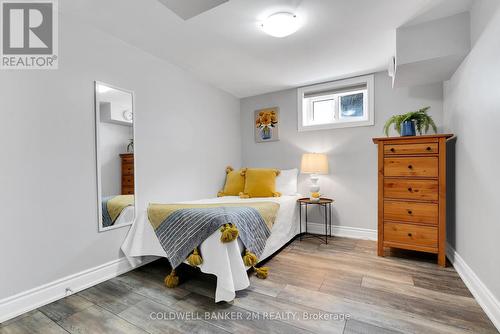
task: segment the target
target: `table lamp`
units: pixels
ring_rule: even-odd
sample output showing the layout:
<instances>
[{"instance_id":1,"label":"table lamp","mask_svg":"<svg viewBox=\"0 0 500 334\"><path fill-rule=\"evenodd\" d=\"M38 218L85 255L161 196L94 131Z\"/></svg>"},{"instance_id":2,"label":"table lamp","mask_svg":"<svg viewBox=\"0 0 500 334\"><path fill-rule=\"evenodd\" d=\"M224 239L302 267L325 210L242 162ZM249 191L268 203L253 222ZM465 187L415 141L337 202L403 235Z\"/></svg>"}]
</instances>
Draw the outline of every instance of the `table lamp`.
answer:
<instances>
[{"instance_id":1,"label":"table lamp","mask_svg":"<svg viewBox=\"0 0 500 334\"><path fill-rule=\"evenodd\" d=\"M317 174L328 174L328 159L326 154L312 153L306 153L302 155L301 168L301 173L310 174L311 185L310 188L310 200L314 202L319 202L321 197L320 192L320 187L318 183L319 178Z\"/></svg>"}]
</instances>

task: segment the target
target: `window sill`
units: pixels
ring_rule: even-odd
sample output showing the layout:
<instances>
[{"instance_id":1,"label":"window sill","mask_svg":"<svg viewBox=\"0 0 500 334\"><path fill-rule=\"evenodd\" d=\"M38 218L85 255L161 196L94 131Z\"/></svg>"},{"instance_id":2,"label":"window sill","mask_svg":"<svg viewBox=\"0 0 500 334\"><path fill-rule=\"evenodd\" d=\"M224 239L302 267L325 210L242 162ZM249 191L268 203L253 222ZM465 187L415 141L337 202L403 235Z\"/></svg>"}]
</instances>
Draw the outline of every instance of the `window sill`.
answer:
<instances>
[{"instance_id":1,"label":"window sill","mask_svg":"<svg viewBox=\"0 0 500 334\"><path fill-rule=\"evenodd\" d=\"M298 130L300 132L312 131L323 130L337 129L342 128L363 127L374 126L374 120L369 120L365 121L351 122L346 122L331 124L309 125L310 126L299 125Z\"/></svg>"}]
</instances>

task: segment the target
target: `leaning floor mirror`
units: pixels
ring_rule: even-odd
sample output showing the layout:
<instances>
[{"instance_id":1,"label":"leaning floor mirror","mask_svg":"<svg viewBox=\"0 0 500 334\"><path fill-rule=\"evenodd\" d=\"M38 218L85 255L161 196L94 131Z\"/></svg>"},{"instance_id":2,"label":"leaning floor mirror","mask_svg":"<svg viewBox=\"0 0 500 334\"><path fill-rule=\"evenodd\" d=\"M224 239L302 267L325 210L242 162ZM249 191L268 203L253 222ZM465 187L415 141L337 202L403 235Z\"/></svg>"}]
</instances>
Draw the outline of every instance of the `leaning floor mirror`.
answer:
<instances>
[{"instance_id":1,"label":"leaning floor mirror","mask_svg":"<svg viewBox=\"0 0 500 334\"><path fill-rule=\"evenodd\" d=\"M134 146L134 96L133 92L96 81L95 86L95 129L96 139L97 185L99 231L105 231L129 225L133 223L135 216Z\"/></svg>"}]
</instances>

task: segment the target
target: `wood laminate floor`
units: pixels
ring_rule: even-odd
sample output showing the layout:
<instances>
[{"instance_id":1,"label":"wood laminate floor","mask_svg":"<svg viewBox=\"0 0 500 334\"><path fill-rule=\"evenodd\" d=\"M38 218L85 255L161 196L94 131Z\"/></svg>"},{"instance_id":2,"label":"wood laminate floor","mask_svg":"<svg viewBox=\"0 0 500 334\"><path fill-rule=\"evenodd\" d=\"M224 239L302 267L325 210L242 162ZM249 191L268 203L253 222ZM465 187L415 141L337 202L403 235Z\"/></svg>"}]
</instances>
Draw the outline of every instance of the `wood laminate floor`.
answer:
<instances>
[{"instance_id":1,"label":"wood laminate floor","mask_svg":"<svg viewBox=\"0 0 500 334\"><path fill-rule=\"evenodd\" d=\"M394 257L377 258L375 242L332 237L329 244L325 245L314 239L295 241L267 263L270 268L270 276L264 281L251 276L251 288L237 293L237 298L231 303L214 304L215 279L188 267L181 271L182 284L174 290L163 287L163 278L169 271L167 261L160 260L1 324L0 333L143 333L342 333L346 334L445 333L498 333L452 267L441 268L436 265L434 256L402 251L394 252ZM168 320L152 320L157 317Z\"/></svg>"}]
</instances>

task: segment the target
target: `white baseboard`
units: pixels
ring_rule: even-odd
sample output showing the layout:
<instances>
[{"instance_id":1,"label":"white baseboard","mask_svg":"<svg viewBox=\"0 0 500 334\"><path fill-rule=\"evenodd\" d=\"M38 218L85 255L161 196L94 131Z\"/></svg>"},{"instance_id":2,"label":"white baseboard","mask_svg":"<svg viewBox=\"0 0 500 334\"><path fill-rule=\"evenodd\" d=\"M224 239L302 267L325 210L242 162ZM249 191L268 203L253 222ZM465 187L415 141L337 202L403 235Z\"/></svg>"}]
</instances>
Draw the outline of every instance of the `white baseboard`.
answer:
<instances>
[{"instance_id":1,"label":"white baseboard","mask_svg":"<svg viewBox=\"0 0 500 334\"><path fill-rule=\"evenodd\" d=\"M377 232L376 230L344 226L332 225L332 233L334 236L350 238L358 239L371 240L377 240ZM325 228L324 224L308 222L308 232L315 234L320 234L320 235L325 233Z\"/></svg>"},{"instance_id":2,"label":"white baseboard","mask_svg":"<svg viewBox=\"0 0 500 334\"><path fill-rule=\"evenodd\" d=\"M121 258L90 269L74 274L6 298L0 301L0 323L55 301L73 293L75 293L125 273L135 268L148 263L154 260L154 258L147 258L137 265L131 265L126 258ZM71 292L65 290L69 288Z\"/></svg>"},{"instance_id":3,"label":"white baseboard","mask_svg":"<svg viewBox=\"0 0 500 334\"><path fill-rule=\"evenodd\" d=\"M447 254L448 258L463 281L484 311L498 330L500 331L500 302L491 292L468 265L452 246L448 244L447 247Z\"/></svg>"}]
</instances>

